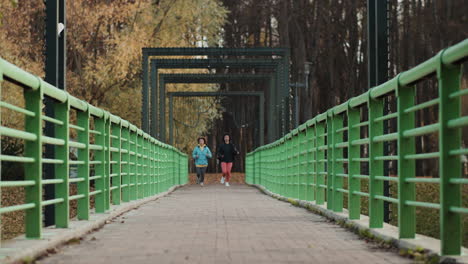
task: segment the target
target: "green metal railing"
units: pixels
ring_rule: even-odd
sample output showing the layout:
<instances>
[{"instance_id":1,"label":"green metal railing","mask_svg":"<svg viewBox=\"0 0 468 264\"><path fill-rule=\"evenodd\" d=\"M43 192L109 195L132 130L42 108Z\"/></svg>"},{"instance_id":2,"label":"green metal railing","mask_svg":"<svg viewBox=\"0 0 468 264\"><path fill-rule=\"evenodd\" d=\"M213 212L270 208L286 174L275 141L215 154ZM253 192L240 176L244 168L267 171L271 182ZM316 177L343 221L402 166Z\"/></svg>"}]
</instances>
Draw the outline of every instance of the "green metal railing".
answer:
<instances>
[{"instance_id":1,"label":"green metal railing","mask_svg":"<svg viewBox=\"0 0 468 264\"><path fill-rule=\"evenodd\" d=\"M440 231L441 251L442 255L460 255L462 243L462 230L461 215L468 213L468 208L462 206L462 188L468 188L468 176L463 174L461 156L468 154L468 149L462 147L461 130L468 127L468 116L461 116L462 96L468 95L468 89L460 89L461 62L468 57L468 39L444 50L436 56L406 72L401 73L393 79L362 94L315 117L275 142L261 147L246 156L246 181L251 184L258 184L275 193L286 197L312 201L319 205L326 205L327 209L337 212L343 212L344 195L346 194L349 219L359 219L361 210L361 197L368 199L369 221L369 228L383 228L384 201L398 205L398 225L400 238L414 238L416 233L416 208L422 207L440 210ZM432 100L417 104L415 83L432 74L436 74L438 81L438 97ZM438 184L440 188L440 203L431 203L416 200L416 183L427 183ZM439 163L439 178L416 177L416 160L433 160ZM416 127L415 120L416 112L431 107L438 107L438 123ZM429 153L416 153L416 137L433 134L437 139L438 151ZM383 188L384 180L398 185L397 197L384 197ZM384 161L397 162L397 176L384 175ZM397 110L384 115L384 101L393 96L397 106ZM384 122L397 122L398 129L394 132L384 133ZM397 145L394 155L384 155L384 142ZM367 181L368 192L363 191L360 181ZM369 174L363 175L365 170L363 165L367 165Z\"/></svg>"},{"instance_id":2,"label":"green metal railing","mask_svg":"<svg viewBox=\"0 0 468 264\"><path fill-rule=\"evenodd\" d=\"M25 119L24 126L12 127L0 126L0 137L2 141L8 138L24 140L24 152L20 155L8 155L0 153L0 159L2 166L10 162L24 163L24 180L12 181L0 181L0 188L17 187L25 187L25 200L23 204L5 207L0 206L0 214L25 210L25 230L27 238L40 238L43 224L42 208L47 205L55 205L55 219L56 227L65 228L69 226L70 201L77 200L77 219L88 220L90 215L90 198L94 197L95 213L105 213L111 206L154 195L168 190L173 186L188 183L188 157L174 147L161 143L127 121L78 99L54 87L35 76L5 61L0 58L0 85L7 84L3 80L11 82L12 89L21 89L24 96L24 107L0 99L0 107L9 112L23 115ZM47 116L43 113L43 98L52 98L55 110L55 117ZM54 164L56 179L43 179L42 166L47 163ZM55 199L43 201L43 187L48 184L55 184ZM55 125L55 138L41 134L45 121ZM55 157L44 157L43 146L47 144L55 146ZM70 177L69 170L73 166L77 168L77 177ZM76 194L70 195L70 184L77 184ZM69 152L74 149L78 152L77 157L72 159Z\"/></svg>"}]
</instances>

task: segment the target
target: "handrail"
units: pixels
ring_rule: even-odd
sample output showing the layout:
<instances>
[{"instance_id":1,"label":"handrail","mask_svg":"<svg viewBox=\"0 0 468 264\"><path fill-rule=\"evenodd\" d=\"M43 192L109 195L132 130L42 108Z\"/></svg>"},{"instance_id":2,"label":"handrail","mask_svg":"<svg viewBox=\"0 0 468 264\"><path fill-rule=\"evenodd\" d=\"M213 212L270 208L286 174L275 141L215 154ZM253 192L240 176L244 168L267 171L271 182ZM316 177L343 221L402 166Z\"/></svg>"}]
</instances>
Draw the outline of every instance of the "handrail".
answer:
<instances>
[{"instance_id":1,"label":"handrail","mask_svg":"<svg viewBox=\"0 0 468 264\"><path fill-rule=\"evenodd\" d=\"M468 59L468 39L442 51L432 58L407 71L401 73L394 78L309 120L302 125L276 141L258 148L246 155L246 182L263 186L272 192L286 197L310 201L326 206L328 210L339 212L343 211L343 195L348 195L348 219L360 219L361 197L367 197L369 206L369 228L383 228L383 201L398 204L398 226L400 238L416 238L416 207L427 207L439 210L440 216L440 247L442 255L461 255L462 235L461 214L468 212L468 208L463 208L462 203L461 188L467 188L468 181L463 178L460 156L468 154L468 149L462 146L461 137L461 129L468 127L467 117L461 114L462 101L461 97L468 94L460 90L461 62ZM435 73L438 80L439 97L427 102L417 104L414 84ZM438 184L440 188L439 204L416 201L416 183ZM416 177L416 159L430 159L439 161L439 179L435 180ZM426 153L416 153L415 136L438 133L438 152ZM415 112L437 105L439 109L438 122L415 128ZM396 112L384 115L383 103L386 96L396 96L398 108ZM383 181L390 181L398 185L398 197L383 197ZM396 161L398 166L398 177L384 176L383 161ZM398 143L397 153L390 156L384 156L383 143L392 141ZM398 132L384 133L382 120L397 120ZM361 163L369 163L369 175L361 175ZM368 182L369 192L361 191L361 180ZM363 156L360 149L363 144L369 151L368 156ZM361 121L361 116L367 113L369 121ZM362 138L361 129L367 129L366 138ZM343 150L348 152L344 159Z\"/></svg>"},{"instance_id":2,"label":"handrail","mask_svg":"<svg viewBox=\"0 0 468 264\"><path fill-rule=\"evenodd\" d=\"M24 128L0 126L0 140L11 137L25 140L22 156L0 155L0 163L15 162L24 164L25 179L21 181L0 181L0 188L21 187L25 189L26 198L23 204L5 207L0 204L0 214L21 210L25 212L25 234L27 238L40 238L42 234L42 207L54 204L56 227L65 228L69 226L70 201L77 200L77 219L82 220L90 220L90 196L95 196L95 213L103 213L109 210L111 203L115 205L165 192L173 186L185 184L188 180L188 156L175 148L157 140L127 121L119 117L79 99L49 84L38 77L0 58L0 89L5 82L15 83L22 88L10 87L14 89L22 89L25 101L24 107L5 102L0 97L0 107L24 116L25 120ZM55 198L47 201L43 200L42 187L47 184L55 184ZM54 118L43 113L43 97L51 98L55 112ZM54 165L55 179L43 179L42 163ZM42 130L44 121L54 125L55 137L43 135ZM43 144L55 144L54 157L44 157ZM78 149L78 160L70 160L70 149ZM77 184L77 194L70 195L70 184ZM77 168L77 178L70 178L70 168ZM72 123L70 117L72 112L76 113L76 121ZM77 133L75 138L71 138L70 129Z\"/></svg>"}]
</instances>

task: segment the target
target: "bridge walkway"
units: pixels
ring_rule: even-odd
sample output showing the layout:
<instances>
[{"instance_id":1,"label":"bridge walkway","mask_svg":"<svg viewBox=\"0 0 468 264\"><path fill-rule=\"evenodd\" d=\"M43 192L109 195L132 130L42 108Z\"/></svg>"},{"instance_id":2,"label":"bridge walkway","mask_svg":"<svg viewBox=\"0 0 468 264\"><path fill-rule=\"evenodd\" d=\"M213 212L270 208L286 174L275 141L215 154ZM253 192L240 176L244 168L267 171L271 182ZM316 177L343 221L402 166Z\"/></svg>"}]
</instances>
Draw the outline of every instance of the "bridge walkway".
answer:
<instances>
[{"instance_id":1,"label":"bridge walkway","mask_svg":"<svg viewBox=\"0 0 468 264\"><path fill-rule=\"evenodd\" d=\"M196 185L188 185L158 200L146 204L115 219L100 230L90 234L78 243L72 243L58 250L58 253L39 261L38 263L133 263L317 263L411 263L411 260L399 256L394 250L382 249L320 216L301 208L295 207L288 203L280 202L247 185L237 184L226 187L219 184L210 184L203 187Z\"/></svg>"}]
</instances>

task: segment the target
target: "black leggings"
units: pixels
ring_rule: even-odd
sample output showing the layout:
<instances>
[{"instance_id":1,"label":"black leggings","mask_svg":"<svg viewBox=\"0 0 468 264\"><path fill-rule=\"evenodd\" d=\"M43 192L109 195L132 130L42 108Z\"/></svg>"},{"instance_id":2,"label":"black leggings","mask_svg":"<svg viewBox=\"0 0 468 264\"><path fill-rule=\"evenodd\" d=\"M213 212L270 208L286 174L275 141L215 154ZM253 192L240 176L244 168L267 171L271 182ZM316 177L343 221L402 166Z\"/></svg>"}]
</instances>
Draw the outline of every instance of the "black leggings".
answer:
<instances>
[{"instance_id":1,"label":"black leggings","mask_svg":"<svg viewBox=\"0 0 468 264\"><path fill-rule=\"evenodd\" d=\"M204 177L207 167L196 167L196 171L198 180L199 183L203 183L204 181Z\"/></svg>"}]
</instances>

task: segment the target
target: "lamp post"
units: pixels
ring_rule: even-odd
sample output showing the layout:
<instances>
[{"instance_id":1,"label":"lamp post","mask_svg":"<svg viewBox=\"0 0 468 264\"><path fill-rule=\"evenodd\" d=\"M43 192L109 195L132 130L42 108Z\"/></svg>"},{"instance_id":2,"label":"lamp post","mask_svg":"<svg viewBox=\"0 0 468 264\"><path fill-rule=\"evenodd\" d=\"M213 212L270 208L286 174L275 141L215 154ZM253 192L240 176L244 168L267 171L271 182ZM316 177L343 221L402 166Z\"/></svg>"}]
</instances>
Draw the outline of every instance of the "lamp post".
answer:
<instances>
[{"instance_id":1,"label":"lamp post","mask_svg":"<svg viewBox=\"0 0 468 264\"><path fill-rule=\"evenodd\" d=\"M46 12L45 45L45 76L44 80L62 90L66 90L66 4L66 0L45 0ZM47 205L44 210L44 222L45 226L55 225L55 209L54 205ZM44 164L44 177L47 179L55 179L54 164ZM46 200L51 200L55 198L55 189L53 184L49 184L44 187L44 195ZM45 103L45 112L47 116L55 117L53 103L51 99L46 98ZM47 121L44 130L44 134L50 137L54 137L54 125ZM46 145L45 153L47 157L55 157L55 148L50 145Z\"/></svg>"}]
</instances>

